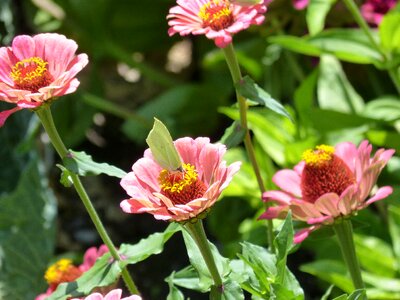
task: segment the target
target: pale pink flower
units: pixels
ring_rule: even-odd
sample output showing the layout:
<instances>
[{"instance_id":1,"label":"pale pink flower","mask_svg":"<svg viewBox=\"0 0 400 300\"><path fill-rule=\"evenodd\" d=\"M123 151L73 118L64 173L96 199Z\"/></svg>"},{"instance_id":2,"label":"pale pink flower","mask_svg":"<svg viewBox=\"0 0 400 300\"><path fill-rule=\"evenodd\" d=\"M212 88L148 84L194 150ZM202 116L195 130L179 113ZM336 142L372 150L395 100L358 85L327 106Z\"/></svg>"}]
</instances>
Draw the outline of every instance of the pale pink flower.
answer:
<instances>
[{"instance_id":1,"label":"pale pink flower","mask_svg":"<svg viewBox=\"0 0 400 300\"><path fill-rule=\"evenodd\" d=\"M228 0L177 0L178 5L171 8L167 16L169 28L168 33L171 36L178 32L182 36L191 34L196 35L204 34L208 39L213 39L218 47L223 48L232 42L232 36L238 32L246 29L252 25L260 25L265 19L264 14L267 9L265 4L269 1L260 0L258 4L244 6L232 3Z\"/></svg>"},{"instance_id":2,"label":"pale pink flower","mask_svg":"<svg viewBox=\"0 0 400 300\"><path fill-rule=\"evenodd\" d=\"M335 148L324 145L319 146L314 150L308 150L303 155L303 161L296 165L293 170L287 169L279 171L273 176L273 181L281 190L266 191L263 195L263 200L277 204L269 207L265 213L260 217L265 219L284 218L290 208L293 219L306 222L311 226L300 231L295 234L295 243L299 243L307 237L311 232L323 225L333 224L336 218L353 214L374 202L385 198L393 192L390 186L382 187L373 192L372 197L368 199L380 173L394 153L394 150L379 149L371 159L372 146L367 141L363 141L358 148L350 142L339 143Z\"/></svg>"},{"instance_id":3,"label":"pale pink flower","mask_svg":"<svg viewBox=\"0 0 400 300\"><path fill-rule=\"evenodd\" d=\"M10 110L0 112L0 127L4 124L5 120L13 113L24 108L35 108L40 106L49 99L71 93L75 91L79 85L79 81L74 77L88 64L88 58L86 54L82 54L76 55L77 45L73 40L68 39L62 35L54 33L44 33L33 36L21 35L14 38L11 47L0 47L0 101L16 104L16 107Z\"/></svg>"},{"instance_id":4,"label":"pale pink flower","mask_svg":"<svg viewBox=\"0 0 400 300\"><path fill-rule=\"evenodd\" d=\"M143 158L139 159L132 167L133 171L129 173L122 179L121 184L131 198L121 202L121 208L128 213L152 213L156 219L175 221L184 221L195 217L212 206L220 195L230 182L233 176L240 169L240 162L236 162L228 166L222 158L227 148L221 144L211 144L208 138L200 138L194 139L186 137L178 139L174 143L183 163L183 171L168 171L159 166L153 157L150 149L145 150Z\"/></svg>"},{"instance_id":5,"label":"pale pink flower","mask_svg":"<svg viewBox=\"0 0 400 300\"><path fill-rule=\"evenodd\" d=\"M102 294L98 293L94 293L90 295L85 298L76 298L70 300L142 300L142 298L140 296L136 295L132 295L127 297L121 298L122 292L122 290L120 289L116 289L109 292L109 293L104 296Z\"/></svg>"},{"instance_id":6,"label":"pale pink flower","mask_svg":"<svg viewBox=\"0 0 400 300\"><path fill-rule=\"evenodd\" d=\"M361 7L361 13L366 21L371 24L375 25L379 25L382 20L383 16L392 8L396 5L397 1L398 0L367 0Z\"/></svg>"}]
</instances>

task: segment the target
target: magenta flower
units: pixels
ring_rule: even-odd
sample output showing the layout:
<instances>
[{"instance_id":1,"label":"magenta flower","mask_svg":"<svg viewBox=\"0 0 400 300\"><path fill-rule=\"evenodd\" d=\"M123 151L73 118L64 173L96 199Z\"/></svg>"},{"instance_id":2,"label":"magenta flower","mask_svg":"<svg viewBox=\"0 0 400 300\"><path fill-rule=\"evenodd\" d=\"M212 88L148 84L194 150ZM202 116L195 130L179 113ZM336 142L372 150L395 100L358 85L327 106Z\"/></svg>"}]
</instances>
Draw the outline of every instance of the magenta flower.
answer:
<instances>
[{"instance_id":1,"label":"magenta flower","mask_svg":"<svg viewBox=\"0 0 400 300\"><path fill-rule=\"evenodd\" d=\"M294 8L298 10L301 10L305 9L308 5L309 4L309 0L292 0Z\"/></svg>"},{"instance_id":2,"label":"magenta flower","mask_svg":"<svg viewBox=\"0 0 400 300\"><path fill-rule=\"evenodd\" d=\"M314 150L308 150L303 155L303 160L291 170L287 169L279 171L273 176L273 182L283 191L268 191L263 194L263 199L268 202L272 202L278 205L270 207L261 217L265 219L284 218L290 208L294 220L304 221L311 226L296 233L295 238L295 243L299 243L307 237L310 233L323 225L332 224L336 218L350 215L366 207L372 203L385 198L392 193L392 188L388 186L381 187L374 192L371 198L367 200L374 186L381 171L395 152L391 149L389 150L379 149L371 159L372 146L367 141L363 141L357 149L355 145L349 142L340 143L335 148L324 145L319 146Z\"/></svg>"},{"instance_id":3,"label":"magenta flower","mask_svg":"<svg viewBox=\"0 0 400 300\"><path fill-rule=\"evenodd\" d=\"M93 247L87 249L84 255L83 261L79 268L82 272L86 272L87 271L95 264L96 260L102 256L104 254L108 252L108 250L107 246L103 244L99 248Z\"/></svg>"},{"instance_id":4,"label":"magenta flower","mask_svg":"<svg viewBox=\"0 0 400 300\"><path fill-rule=\"evenodd\" d=\"M0 100L18 105L10 110L0 112L0 128L12 113L24 108L34 108L38 107L50 99L74 92L79 85L79 81L74 77L88 64L88 58L86 54L75 55L77 48L77 44L72 40L68 39L63 35L52 33L46 33L33 36L21 35L14 38L11 47L0 47Z\"/></svg>"},{"instance_id":5,"label":"magenta flower","mask_svg":"<svg viewBox=\"0 0 400 300\"><path fill-rule=\"evenodd\" d=\"M218 47L223 48L232 42L232 36L238 32L246 29L251 25L260 25L264 20L264 14L267 10L266 5L266 1L260 0L259 4L244 6L232 3L228 0L177 0L178 5L171 8L167 16L169 28L168 33L171 36L178 32L182 36L190 34L198 35L203 34L209 39L213 39Z\"/></svg>"},{"instance_id":6,"label":"magenta flower","mask_svg":"<svg viewBox=\"0 0 400 300\"><path fill-rule=\"evenodd\" d=\"M142 300L142 298L140 296L136 295L132 295L128 297L121 298L122 292L122 290L120 289L116 289L109 292L109 293L104 296L102 294L98 293L94 293L90 295L85 298L75 298L70 300L73 300L120 300Z\"/></svg>"},{"instance_id":7,"label":"magenta flower","mask_svg":"<svg viewBox=\"0 0 400 300\"><path fill-rule=\"evenodd\" d=\"M240 162L235 162L229 166L221 159L227 148L221 144L211 144L208 138L200 138L194 139L188 138L177 139L174 143L183 163L183 171L169 171L160 167L154 159L149 148L144 153L144 157L138 160L132 167L133 171L129 173L122 179L121 184L131 198L121 202L121 208L128 213L152 213L156 219L176 221L185 221L195 217L212 206L220 195L230 182L233 176L240 169Z\"/></svg>"},{"instance_id":8,"label":"magenta flower","mask_svg":"<svg viewBox=\"0 0 400 300\"><path fill-rule=\"evenodd\" d=\"M371 24L375 25L379 25L384 15L392 8L396 5L397 1L395 0L367 0L361 7L361 13L366 21Z\"/></svg>"}]
</instances>

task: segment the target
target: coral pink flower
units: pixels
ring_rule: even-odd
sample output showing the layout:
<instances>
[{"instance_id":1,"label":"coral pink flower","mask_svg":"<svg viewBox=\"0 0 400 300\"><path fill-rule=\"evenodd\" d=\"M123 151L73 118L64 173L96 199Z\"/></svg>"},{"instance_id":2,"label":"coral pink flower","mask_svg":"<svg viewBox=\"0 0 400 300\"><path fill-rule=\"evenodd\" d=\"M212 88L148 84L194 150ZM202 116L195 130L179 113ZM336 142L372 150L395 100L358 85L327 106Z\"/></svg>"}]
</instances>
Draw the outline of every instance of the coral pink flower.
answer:
<instances>
[{"instance_id":1,"label":"coral pink flower","mask_svg":"<svg viewBox=\"0 0 400 300\"><path fill-rule=\"evenodd\" d=\"M395 6L397 1L395 0L367 0L361 7L361 12L365 20L371 24L378 25L379 25L383 17L389 10Z\"/></svg>"},{"instance_id":2,"label":"coral pink flower","mask_svg":"<svg viewBox=\"0 0 400 300\"><path fill-rule=\"evenodd\" d=\"M294 219L306 222L311 226L296 233L295 238L295 243L299 243L307 237L310 232L325 224L332 224L336 218L350 215L366 207L372 203L385 198L392 193L392 188L388 186L381 187L374 192L372 197L367 200L374 186L381 171L393 154L394 150L379 149L371 159L372 146L367 141L363 141L357 149L355 145L349 142L340 143L335 148L323 145L319 146L314 150L308 150L303 155L303 160L291 170L287 169L279 171L273 177L274 183L283 191L268 191L263 194L263 200L277 204L271 207L260 217L265 219L284 218L290 208Z\"/></svg>"},{"instance_id":3,"label":"coral pink flower","mask_svg":"<svg viewBox=\"0 0 400 300\"><path fill-rule=\"evenodd\" d=\"M209 39L213 39L218 47L223 48L232 42L232 36L238 32L246 29L251 25L259 25L264 21L267 1L260 0L258 4L242 6L237 4L232 3L228 0L177 0L177 6L171 8L167 17L170 28L167 33L171 36L177 32L182 36L190 34L198 35L203 34Z\"/></svg>"},{"instance_id":4,"label":"coral pink flower","mask_svg":"<svg viewBox=\"0 0 400 300\"><path fill-rule=\"evenodd\" d=\"M72 40L68 39L63 35L52 33L46 33L33 36L21 35L14 38L11 47L0 47L0 100L18 105L10 110L0 112L0 127L4 124L5 120L13 113L24 108L34 108L38 107L48 100L60 96L74 92L79 85L79 81L75 78L76 74L84 68L88 62L88 58L86 54L75 55L77 48L77 44Z\"/></svg>"},{"instance_id":5,"label":"coral pink flower","mask_svg":"<svg viewBox=\"0 0 400 300\"><path fill-rule=\"evenodd\" d=\"M83 263L78 267L74 265L70 259L61 259L52 265L48 268L45 274L45 278L49 285L49 286L45 293L38 295L34 300L44 300L52 294L57 288L59 284L66 282L71 282L75 280L80 277L83 273L87 271L95 264L96 260L108 251L108 246L102 245L97 249L96 247L92 247L87 250L84 255Z\"/></svg>"},{"instance_id":6,"label":"coral pink flower","mask_svg":"<svg viewBox=\"0 0 400 300\"><path fill-rule=\"evenodd\" d=\"M98 293L94 293L90 295L85 298L75 298L70 300L73 300L120 300L142 300L142 298L140 296L136 295L132 295L128 297L122 298L121 299L122 291L121 289L117 289L110 291L107 295L103 296L102 294Z\"/></svg>"},{"instance_id":7,"label":"coral pink flower","mask_svg":"<svg viewBox=\"0 0 400 300\"><path fill-rule=\"evenodd\" d=\"M121 202L121 208L128 213L152 213L156 219L176 221L184 221L195 217L213 205L221 193L229 184L233 176L240 169L240 162L235 162L229 166L221 159L227 148L221 144L211 144L208 138L182 138L173 142L183 162L183 171L168 171L160 167L154 159L149 148L144 153L144 157L138 160L132 167L133 172L128 173L121 181L121 185L131 198Z\"/></svg>"}]
</instances>

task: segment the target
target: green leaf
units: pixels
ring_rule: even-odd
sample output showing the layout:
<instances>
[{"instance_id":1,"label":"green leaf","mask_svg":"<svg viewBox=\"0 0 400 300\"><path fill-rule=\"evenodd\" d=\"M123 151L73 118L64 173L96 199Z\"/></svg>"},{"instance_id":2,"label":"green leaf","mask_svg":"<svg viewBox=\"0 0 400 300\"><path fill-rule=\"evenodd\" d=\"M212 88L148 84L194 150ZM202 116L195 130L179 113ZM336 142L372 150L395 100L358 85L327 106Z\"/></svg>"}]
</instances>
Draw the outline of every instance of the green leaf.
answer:
<instances>
[{"instance_id":1,"label":"green leaf","mask_svg":"<svg viewBox=\"0 0 400 300\"><path fill-rule=\"evenodd\" d=\"M168 283L169 289L169 293L167 296L167 300L184 300L184 296L180 290L174 285L173 281L175 272L174 272L168 277L167 277L165 281Z\"/></svg>"},{"instance_id":2,"label":"green leaf","mask_svg":"<svg viewBox=\"0 0 400 300\"><path fill-rule=\"evenodd\" d=\"M354 237L356 248L357 255L361 265L366 270L378 275L390 277L394 276L397 270L397 260L393 257L393 253L390 246L382 240L371 236L364 236L357 234Z\"/></svg>"},{"instance_id":3,"label":"green leaf","mask_svg":"<svg viewBox=\"0 0 400 300\"><path fill-rule=\"evenodd\" d=\"M191 236L186 230L182 230L184 241L186 246L189 259L192 265L198 273L199 281L199 289L203 292L208 291L213 284L213 280L207 266L201 253L197 245ZM215 262L220 275L224 279L230 271L229 264L229 260L221 255L215 245L208 241Z\"/></svg>"},{"instance_id":4,"label":"green leaf","mask_svg":"<svg viewBox=\"0 0 400 300\"><path fill-rule=\"evenodd\" d=\"M170 281L174 284L181 287L201 292L205 292L208 290L205 290L201 287L200 286L198 273L193 266L190 265L181 270L177 271L179 272L175 272L165 279L168 283Z\"/></svg>"},{"instance_id":5,"label":"green leaf","mask_svg":"<svg viewBox=\"0 0 400 300\"><path fill-rule=\"evenodd\" d=\"M365 289L358 289L353 292L348 296L347 300L361 300L365 299L366 293Z\"/></svg>"},{"instance_id":6,"label":"green leaf","mask_svg":"<svg viewBox=\"0 0 400 300\"><path fill-rule=\"evenodd\" d=\"M365 106L362 112L362 115L371 118L380 120L391 121L395 121L400 119L400 98L393 96L385 96L368 102Z\"/></svg>"},{"instance_id":7,"label":"green leaf","mask_svg":"<svg viewBox=\"0 0 400 300\"><path fill-rule=\"evenodd\" d=\"M361 112L364 107L364 102L360 95L356 92L347 78L343 70L339 61L334 57L330 55L322 55L320 63L320 72L318 82L318 88L317 92L318 96L318 101L321 108L325 109L329 109L341 112L354 113Z\"/></svg>"},{"instance_id":8,"label":"green leaf","mask_svg":"<svg viewBox=\"0 0 400 300\"><path fill-rule=\"evenodd\" d=\"M144 260L150 256L154 254L158 254L162 252L164 245L176 232L180 231L180 227L175 223L171 223L163 232L157 233L152 234L146 238L141 240L135 245L125 244L121 244L119 252L124 258L121 262L121 266L123 267L129 264L134 264Z\"/></svg>"},{"instance_id":9,"label":"green leaf","mask_svg":"<svg viewBox=\"0 0 400 300\"><path fill-rule=\"evenodd\" d=\"M400 51L400 12L392 12L385 15L379 25L379 34L382 47L389 52Z\"/></svg>"},{"instance_id":10,"label":"green leaf","mask_svg":"<svg viewBox=\"0 0 400 300\"><path fill-rule=\"evenodd\" d=\"M301 265L300 270L304 272L308 273L328 282L328 283L333 284L341 289L346 292L351 292L353 289L353 285L351 279L347 275L347 270L346 266L342 263L337 261L331 260L319 260L314 262L306 264Z\"/></svg>"},{"instance_id":11,"label":"green leaf","mask_svg":"<svg viewBox=\"0 0 400 300\"><path fill-rule=\"evenodd\" d=\"M244 299L244 295L242 290L240 286L237 282L229 280L224 282L221 300L240 300ZM210 294L210 299L215 299L211 297L213 292L217 295L222 293L218 290L212 290Z\"/></svg>"},{"instance_id":12,"label":"green leaf","mask_svg":"<svg viewBox=\"0 0 400 300\"><path fill-rule=\"evenodd\" d=\"M61 171L60 183L65 187L71 187L73 184L71 177L70 178L71 173L68 169L63 166L59 164L56 164L56 165Z\"/></svg>"},{"instance_id":13,"label":"green leaf","mask_svg":"<svg viewBox=\"0 0 400 300\"><path fill-rule=\"evenodd\" d=\"M314 104L314 97L315 99L314 92L317 84L318 74L318 69L315 69L301 84L295 91L294 98L294 104L297 112L298 112L300 119L305 126L310 127L310 119L311 109Z\"/></svg>"},{"instance_id":14,"label":"green leaf","mask_svg":"<svg viewBox=\"0 0 400 300\"><path fill-rule=\"evenodd\" d=\"M366 35L359 29L328 29L314 36L297 37L293 36L275 36L268 39L269 42L279 45L295 52L311 56L320 56L324 54L331 54L341 60L353 63L364 64L382 64L382 56L376 49L372 47Z\"/></svg>"},{"instance_id":15,"label":"green leaf","mask_svg":"<svg viewBox=\"0 0 400 300\"><path fill-rule=\"evenodd\" d=\"M244 139L246 132L246 130L242 128L239 121L234 121L225 131L223 136L221 138L220 143L225 144L228 149L232 148L240 144Z\"/></svg>"},{"instance_id":16,"label":"green leaf","mask_svg":"<svg viewBox=\"0 0 400 300\"><path fill-rule=\"evenodd\" d=\"M49 259L53 255L55 235L56 200L48 185L43 167L38 162L33 154L33 159L27 162L20 178L17 177L17 187L12 193L3 193L0 198L0 299L33 299L41 292L45 291L45 282L43 278Z\"/></svg>"},{"instance_id":17,"label":"green leaf","mask_svg":"<svg viewBox=\"0 0 400 300\"><path fill-rule=\"evenodd\" d=\"M155 118L153 127L146 139L146 141L150 148L154 158L161 167L165 169L173 171L182 168L182 162L178 152L175 147L171 136L168 130L162 122Z\"/></svg>"},{"instance_id":18,"label":"green leaf","mask_svg":"<svg viewBox=\"0 0 400 300\"><path fill-rule=\"evenodd\" d=\"M324 27L326 17L331 8L336 2L338 0L310 0L307 8L306 19L309 31L312 36L322 31Z\"/></svg>"},{"instance_id":19,"label":"green leaf","mask_svg":"<svg viewBox=\"0 0 400 300\"><path fill-rule=\"evenodd\" d=\"M389 230L393 245L393 250L396 256L398 264L397 267L399 271L400 267L400 208L392 205L393 206L389 206L388 210L389 216L388 220L389 224Z\"/></svg>"},{"instance_id":20,"label":"green leaf","mask_svg":"<svg viewBox=\"0 0 400 300\"><path fill-rule=\"evenodd\" d=\"M282 115L286 117L290 120L292 120L291 116L281 104L270 96L267 92L260 87L249 77L245 76L242 81L237 84L236 87L238 91L243 97L262 105L270 109L276 113Z\"/></svg>"},{"instance_id":21,"label":"green leaf","mask_svg":"<svg viewBox=\"0 0 400 300\"><path fill-rule=\"evenodd\" d=\"M277 261L276 265L278 271L277 282L282 284L285 279L286 269L286 259L289 252L293 244L293 239L294 235L291 212L289 212L286 217L284 222L281 227L273 242L275 247L277 251Z\"/></svg>"},{"instance_id":22,"label":"green leaf","mask_svg":"<svg viewBox=\"0 0 400 300\"><path fill-rule=\"evenodd\" d=\"M93 161L91 156L86 154L85 152L77 152L70 150L68 156L63 158L63 162L65 167L68 171L72 172L81 176L89 176L94 175L105 174L113 177L122 178L126 175L126 172L114 166L112 166L106 163L97 163Z\"/></svg>"}]
</instances>

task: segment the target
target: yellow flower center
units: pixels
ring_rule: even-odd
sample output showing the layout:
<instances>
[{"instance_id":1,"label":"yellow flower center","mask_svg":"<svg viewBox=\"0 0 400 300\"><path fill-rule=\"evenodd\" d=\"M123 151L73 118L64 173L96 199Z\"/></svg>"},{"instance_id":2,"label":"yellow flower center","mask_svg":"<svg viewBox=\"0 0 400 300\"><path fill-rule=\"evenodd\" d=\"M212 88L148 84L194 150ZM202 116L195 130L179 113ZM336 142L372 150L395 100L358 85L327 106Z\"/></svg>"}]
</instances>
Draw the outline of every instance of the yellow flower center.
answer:
<instances>
[{"instance_id":1,"label":"yellow flower center","mask_svg":"<svg viewBox=\"0 0 400 300\"><path fill-rule=\"evenodd\" d=\"M303 200L312 203L314 203L318 198L327 193L335 193L339 196L348 187L356 182L355 176L344 161L334 153L335 150L333 146L321 145L314 150L308 150L303 153L303 159L306 163L301 176L301 187Z\"/></svg>"},{"instance_id":2,"label":"yellow flower center","mask_svg":"<svg viewBox=\"0 0 400 300\"><path fill-rule=\"evenodd\" d=\"M63 282L70 282L74 280L80 276L82 272L75 266L73 265L71 260L69 259L61 259L55 263L48 268L44 276L49 285L53 285L57 286L59 284Z\"/></svg>"},{"instance_id":3,"label":"yellow flower center","mask_svg":"<svg viewBox=\"0 0 400 300\"><path fill-rule=\"evenodd\" d=\"M234 21L231 8L231 3L227 0L211 0L204 4L200 9L199 14L198 12L199 17L203 20L203 27L211 27L213 30L218 31L226 28L230 26Z\"/></svg>"},{"instance_id":4,"label":"yellow flower center","mask_svg":"<svg viewBox=\"0 0 400 300\"><path fill-rule=\"evenodd\" d=\"M18 62L13 66L11 71L10 76L14 82L16 88L21 89L28 90L32 92L37 92L41 88L48 85L52 81L52 77L48 71L47 66L48 63L42 59L38 57L30 57L32 58L25 59Z\"/></svg>"},{"instance_id":5,"label":"yellow flower center","mask_svg":"<svg viewBox=\"0 0 400 300\"><path fill-rule=\"evenodd\" d=\"M183 164L182 168L183 171L178 170L174 171L170 171L165 169L160 172L158 180L161 188L161 193L166 196L175 204L185 204L190 201L197 198L202 197L207 189L205 184L199 179L195 167L190 164Z\"/></svg>"},{"instance_id":6,"label":"yellow flower center","mask_svg":"<svg viewBox=\"0 0 400 300\"><path fill-rule=\"evenodd\" d=\"M326 145L318 145L315 150L313 149L309 149L304 152L302 156L302 160L304 160L306 164L306 165L315 166L320 166L327 162L331 160L334 154L334 147Z\"/></svg>"}]
</instances>

